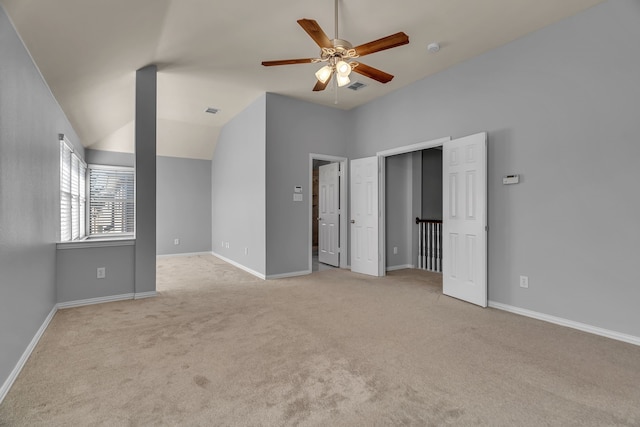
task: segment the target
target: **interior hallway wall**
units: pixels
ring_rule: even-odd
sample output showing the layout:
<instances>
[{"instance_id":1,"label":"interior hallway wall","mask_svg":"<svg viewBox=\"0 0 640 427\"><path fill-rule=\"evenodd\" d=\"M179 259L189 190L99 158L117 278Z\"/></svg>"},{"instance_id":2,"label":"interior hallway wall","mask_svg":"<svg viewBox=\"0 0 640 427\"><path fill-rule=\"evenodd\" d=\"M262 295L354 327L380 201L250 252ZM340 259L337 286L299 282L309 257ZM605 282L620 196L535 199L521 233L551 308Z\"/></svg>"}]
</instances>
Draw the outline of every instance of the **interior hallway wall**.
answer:
<instances>
[{"instance_id":1,"label":"interior hallway wall","mask_svg":"<svg viewBox=\"0 0 640 427\"><path fill-rule=\"evenodd\" d=\"M412 250L411 255L411 264L417 267L418 264L419 242L418 230L419 226L415 222L415 218L421 218L422 216L423 179L423 158L421 151L416 151L411 153L412 171L412 197L411 226L411 245Z\"/></svg>"},{"instance_id":2,"label":"interior hallway wall","mask_svg":"<svg viewBox=\"0 0 640 427\"><path fill-rule=\"evenodd\" d=\"M640 122L637 115L640 110L640 43L640 2L632 0L609 1L397 91L352 111L353 130L348 153L350 158L370 156L379 151L446 136L459 137L487 130L488 136L489 300L640 337L640 290L635 269L638 257L640 200L637 196ZM520 173L521 184L503 186L502 175ZM518 275L529 275L529 289L519 288Z\"/></svg>"},{"instance_id":3,"label":"interior hallway wall","mask_svg":"<svg viewBox=\"0 0 640 427\"><path fill-rule=\"evenodd\" d=\"M413 227L414 219L412 219L413 209L413 153L407 153L387 157L385 161L385 233L386 269L392 269L400 267L407 268L414 265L413 258Z\"/></svg>"},{"instance_id":4,"label":"interior hallway wall","mask_svg":"<svg viewBox=\"0 0 640 427\"><path fill-rule=\"evenodd\" d=\"M442 188L443 179L442 172L442 151L438 149L429 149L421 151L422 163L422 186L421 209L421 219L435 219L442 220L442 216L443 208L442 203L443 199Z\"/></svg>"}]
</instances>

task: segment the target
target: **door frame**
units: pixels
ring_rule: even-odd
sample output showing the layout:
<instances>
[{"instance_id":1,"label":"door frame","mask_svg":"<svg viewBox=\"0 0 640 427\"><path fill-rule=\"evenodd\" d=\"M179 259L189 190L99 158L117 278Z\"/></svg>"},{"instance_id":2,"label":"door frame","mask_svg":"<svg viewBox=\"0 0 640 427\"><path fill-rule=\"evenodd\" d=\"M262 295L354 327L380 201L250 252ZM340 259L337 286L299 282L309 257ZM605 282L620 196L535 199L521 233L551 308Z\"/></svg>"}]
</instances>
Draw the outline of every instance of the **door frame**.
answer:
<instances>
[{"instance_id":1,"label":"door frame","mask_svg":"<svg viewBox=\"0 0 640 427\"><path fill-rule=\"evenodd\" d=\"M313 198L313 160L329 161L333 163L340 163L340 219L339 223L340 245L339 268L347 268L347 215L348 211L346 205L348 198L346 182L348 174L348 158L321 154L309 153L308 188L309 188L308 207L309 216L308 239L308 268L309 272L313 272L312 258L313 222L312 214L313 210L312 206Z\"/></svg>"},{"instance_id":2,"label":"door frame","mask_svg":"<svg viewBox=\"0 0 640 427\"><path fill-rule=\"evenodd\" d=\"M378 251L381 256L379 266L379 276L386 276L386 178L385 163L386 157L395 155L409 153L442 146L446 142L450 141L452 137L448 136L436 139L377 152L379 167L379 207L380 211L379 230L379 244Z\"/></svg>"}]
</instances>

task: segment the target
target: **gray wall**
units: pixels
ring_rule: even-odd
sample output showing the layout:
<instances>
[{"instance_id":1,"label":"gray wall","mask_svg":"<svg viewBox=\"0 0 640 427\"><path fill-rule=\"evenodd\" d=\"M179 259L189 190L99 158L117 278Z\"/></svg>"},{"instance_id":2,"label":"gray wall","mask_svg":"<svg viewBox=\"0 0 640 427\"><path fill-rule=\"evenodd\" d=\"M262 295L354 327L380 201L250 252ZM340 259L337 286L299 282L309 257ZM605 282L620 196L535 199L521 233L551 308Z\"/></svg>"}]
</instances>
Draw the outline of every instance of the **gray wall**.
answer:
<instances>
[{"instance_id":1,"label":"gray wall","mask_svg":"<svg viewBox=\"0 0 640 427\"><path fill-rule=\"evenodd\" d=\"M419 226L415 222L415 218L422 218L423 177L422 152L418 151L411 153L412 161L412 201L411 224L411 241L412 247L411 264L417 266L419 240L418 235L418 230Z\"/></svg>"},{"instance_id":2,"label":"gray wall","mask_svg":"<svg viewBox=\"0 0 640 427\"><path fill-rule=\"evenodd\" d=\"M617 0L607 2L445 71L404 88L355 110L353 120L355 130L348 154L352 158L370 156L377 151L450 135L454 138L488 130L489 299L495 301L640 337L640 288L635 268L638 258L640 203L638 196L640 146L638 142L640 102L640 24L640 1ZM504 186L501 182L502 175L519 172L523 179L519 185ZM529 275L529 289L518 288L518 275Z\"/></svg>"},{"instance_id":3,"label":"gray wall","mask_svg":"<svg viewBox=\"0 0 640 427\"><path fill-rule=\"evenodd\" d=\"M266 238L267 273L271 275L305 271L309 269L308 260L309 246L309 220L311 215L309 201L312 191L309 187L309 154L311 153L345 157L347 139L344 132L348 127L348 112L317 105L270 93L267 96L266 146L266 192L268 196L266 204L266 215L267 219ZM304 201L300 202L293 202L293 186L302 186Z\"/></svg>"},{"instance_id":4,"label":"gray wall","mask_svg":"<svg viewBox=\"0 0 640 427\"><path fill-rule=\"evenodd\" d=\"M211 166L212 162L208 160L167 157L157 156L157 249L157 254L170 254L204 252L210 252L212 248L211 234L212 184L211 176L212 170ZM179 245L174 245L175 238L179 238Z\"/></svg>"},{"instance_id":5,"label":"gray wall","mask_svg":"<svg viewBox=\"0 0 640 427\"><path fill-rule=\"evenodd\" d=\"M385 216L386 238L385 242L386 250L386 268L392 268L398 266L406 266L415 264L413 260L413 236L412 231L415 217L412 218L413 210L413 157L411 153L390 156L386 158L385 169L386 184L385 191L386 195ZM397 254L392 253L395 246Z\"/></svg>"},{"instance_id":6,"label":"gray wall","mask_svg":"<svg viewBox=\"0 0 640 427\"><path fill-rule=\"evenodd\" d=\"M422 182L421 213L420 217L423 219L442 219L442 184L443 180L442 173L442 151L438 149L430 149L421 151L422 161Z\"/></svg>"},{"instance_id":7,"label":"gray wall","mask_svg":"<svg viewBox=\"0 0 640 427\"><path fill-rule=\"evenodd\" d=\"M212 188L212 234L212 251L263 275L266 273L265 236L266 194L265 174L266 160L265 153L266 97L264 94L237 116L223 127L216 146L212 162L211 184ZM229 243L229 248L223 247L220 242Z\"/></svg>"},{"instance_id":8,"label":"gray wall","mask_svg":"<svg viewBox=\"0 0 640 427\"><path fill-rule=\"evenodd\" d=\"M107 165L116 166L135 167L135 154L133 153L116 152L90 149L85 149L85 160L87 164Z\"/></svg>"},{"instance_id":9,"label":"gray wall","mask_svg":"<svg viewBox=\"0 0 640 427\"><path fill-rule=\"evenodd\" d=\"M135 260L133 240L131 245L110 247L89 247L58 249L56 262L57 302L67 302L118 295L131 294L135 293L134 278L135 268L134 261ZM105 267L106 277L102 279L97 279L97 267Z\"/></svg>"},{"instance_id":10,"label":"gray wall","mask_svg":"<svg viewBox=\"0 0 640 427\"><path fill-rule=\"evenodd\" d=\"M56 302L55 274L56 242L59 237L59 149L58 134L63 132L76 147L76 151L83 157L83 151L79 140L17 35L4 10L0 7L0 348L0 386L4 383Z\"/></svg>"}]
</instances>

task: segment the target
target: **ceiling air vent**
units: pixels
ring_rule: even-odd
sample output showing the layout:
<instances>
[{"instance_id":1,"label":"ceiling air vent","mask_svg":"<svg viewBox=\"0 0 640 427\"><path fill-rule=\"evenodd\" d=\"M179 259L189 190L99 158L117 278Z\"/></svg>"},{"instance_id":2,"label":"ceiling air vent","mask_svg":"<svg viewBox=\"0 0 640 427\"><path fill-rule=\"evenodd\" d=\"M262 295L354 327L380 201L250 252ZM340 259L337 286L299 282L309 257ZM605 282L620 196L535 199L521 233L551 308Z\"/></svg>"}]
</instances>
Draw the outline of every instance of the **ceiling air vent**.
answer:
<instances>
[{"instance_id":1,"label":"ceiling air vent","mask_svg":"<svg viewBox=\"0 0 640 427\"><path fill-rule=\"evenodd\" d=\"M367 86L366 84L359 82L354 82L354 83L348 86L347 88L355 91L359 90Z\"/></svg>"},{"instance_id":2,"label":"ceiling air vent","mask_svg":"<svg viewBox=\"0 0 640 427\"><path fill-rule=\"evenodd\" d=\"M209 107L204 111L207 113L214 114L216 114L221 110L216 108L210 107Z\"/></svg>"}]
</instances>

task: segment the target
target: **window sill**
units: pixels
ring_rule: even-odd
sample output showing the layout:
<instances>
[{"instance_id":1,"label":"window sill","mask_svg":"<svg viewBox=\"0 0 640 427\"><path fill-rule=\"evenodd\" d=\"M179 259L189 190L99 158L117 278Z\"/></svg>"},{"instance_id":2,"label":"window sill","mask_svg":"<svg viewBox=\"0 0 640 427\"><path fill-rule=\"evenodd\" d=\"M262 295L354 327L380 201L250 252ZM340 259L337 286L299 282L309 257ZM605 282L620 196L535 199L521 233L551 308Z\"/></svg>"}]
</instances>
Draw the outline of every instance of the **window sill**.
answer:
<instances>
[{"instance_id":1,"label":"window sill","mask_svg":"<svg viewBox=\"0 0 640 427\"><path fill-rule=\"evenodd\" d=\"M135 245L135 238L131 237L111 237L107 238L88 238L83 240L79 240L64 242L60 242L56 243L56 249L60 249L64 250L69 249L81 249L88 248L107 247L130 246Z\"/></svg>"}]
</instances>

